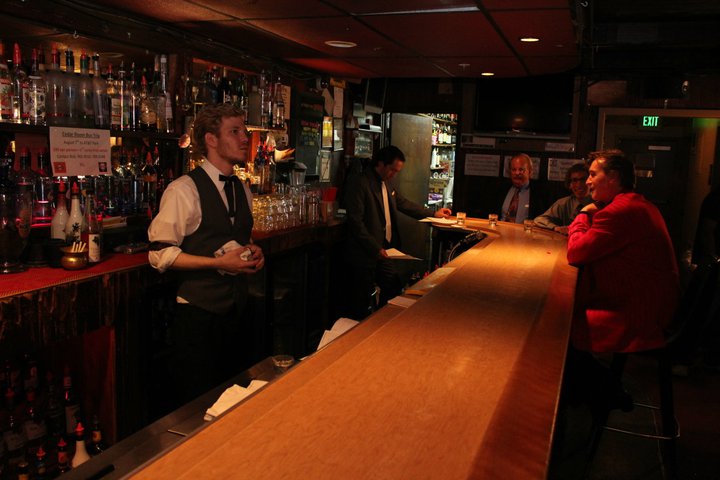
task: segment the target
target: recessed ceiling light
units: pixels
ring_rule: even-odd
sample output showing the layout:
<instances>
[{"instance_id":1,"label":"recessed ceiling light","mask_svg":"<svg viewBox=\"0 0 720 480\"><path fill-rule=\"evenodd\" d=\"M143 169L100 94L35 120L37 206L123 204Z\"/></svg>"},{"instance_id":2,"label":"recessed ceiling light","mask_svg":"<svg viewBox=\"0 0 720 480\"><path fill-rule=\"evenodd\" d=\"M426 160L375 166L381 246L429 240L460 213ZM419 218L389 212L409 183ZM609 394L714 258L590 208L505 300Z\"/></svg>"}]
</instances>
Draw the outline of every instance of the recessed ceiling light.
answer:
<instances>
[{"instance_id":1,"label":"recessed ceiling light","mask_svg":"<svg viewBox=\"0 0 720 480\"><path fill-rule=\"evenodd\" d=\"M330 40L324 42L326 45L338 48L352 48L357 46L357 44L353 42L348 41L334 40Z\"/></svg>"},{"instance_id":2,"label":"recessed ceiling light","mask_svg":"<svg viewBox=\"0 0 720 480\"><path fill-rule=\"evenodd\" d=\"M482 76L488 77L496 75L492 72L482 72L481 75Z\"/></svg>"},{"instance_id":3,"label":"recessed ceiling light","mask_svg":"<svg viewBox=\"0 0 720 480\"><path fill-rule=\"evenodd\" d=\"M536 37L528 36L526 37L521 37L520 40L521 42L530 43L539 42L540 40L540 38Z\"/></svg>"}]
</instances>

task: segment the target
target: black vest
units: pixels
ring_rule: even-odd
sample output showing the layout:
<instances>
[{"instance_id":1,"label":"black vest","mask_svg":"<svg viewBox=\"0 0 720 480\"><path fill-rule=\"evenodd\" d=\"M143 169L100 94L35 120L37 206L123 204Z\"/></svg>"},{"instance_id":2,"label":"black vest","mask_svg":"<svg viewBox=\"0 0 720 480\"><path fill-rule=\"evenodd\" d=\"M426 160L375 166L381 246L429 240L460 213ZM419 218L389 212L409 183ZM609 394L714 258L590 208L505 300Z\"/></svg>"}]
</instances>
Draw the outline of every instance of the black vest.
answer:
<instances>
[{"instance_id":1,"label":"black vest","mask_svg":"<svg viewBox=\"0 0 720 480\"><path fill-rule=\"evenodd\" d=\"M239 182L235 183L235 194L237 209L235 224L232 223L220 193L204 169L196 168L187 175L194 181L199 194L201 211L201 222L196 232L184 238L181 247L184 253L200 256L213 257L215 252L226 243L233 239L242 245L248 244L251 237L253 221L244 188ZM227 313L235 304L240 305L244 304L247 294L247 280L244 274L232 275L222 275L213 269L205 270L179 271L180 281L178 295L193 305L218 314Z\"/></svg>"}]
</instances>

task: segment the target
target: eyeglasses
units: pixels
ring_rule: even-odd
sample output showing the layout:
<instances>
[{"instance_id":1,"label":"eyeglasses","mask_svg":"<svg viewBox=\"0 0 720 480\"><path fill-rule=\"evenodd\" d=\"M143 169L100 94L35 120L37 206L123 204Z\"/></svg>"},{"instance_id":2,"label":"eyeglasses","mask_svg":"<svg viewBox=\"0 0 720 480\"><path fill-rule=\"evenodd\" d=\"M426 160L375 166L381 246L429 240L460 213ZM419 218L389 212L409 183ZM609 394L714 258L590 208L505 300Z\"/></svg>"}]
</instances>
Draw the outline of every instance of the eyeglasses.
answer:
<instances>
[{"instance_id":1,"label":"eyeglasses","mask_svg":"<svg viewBox=\"0 0 720 480\"><path fill-rule=\"evenodd\" d=\"M571 178L569 183L573 184L574 183L585 183L587 180L587 178Z\"/></svg>"}]
</instances>

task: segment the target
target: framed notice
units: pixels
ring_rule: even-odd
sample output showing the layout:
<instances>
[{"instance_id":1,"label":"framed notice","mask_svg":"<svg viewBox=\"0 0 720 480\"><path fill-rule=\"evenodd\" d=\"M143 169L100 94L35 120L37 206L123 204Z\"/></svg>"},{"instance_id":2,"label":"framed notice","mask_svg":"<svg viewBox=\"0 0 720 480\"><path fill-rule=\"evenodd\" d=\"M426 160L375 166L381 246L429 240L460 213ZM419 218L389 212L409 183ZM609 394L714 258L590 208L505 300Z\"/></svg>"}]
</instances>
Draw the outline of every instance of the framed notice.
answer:
<instances>
[{"instance_id":1,"label":"framed notice","mask_svg":"<svg viewBox=\"0 0 720 480\"><path fill-rule=\"evenodd\" d=\"M548 180L555 181L564 181L567 170L573 165L579 163L583 163L583 159L565 158L548 158Z\"/></svg>"},{"instance_id":2,"label":"framed notice","mask_svg":"<svg viewBox=\"0 0 720 480\"><path fill-rule=\"evenodd\" d=\"M480 176L497 177L500 169L500 155L482 154L466 154L465 159L465 175L476 176Z\"/></svg>"},{"instance_id":3,"label":"framed notice","mask_svg":"<svg viewBox=\"0 0 720 480\"><path fill-rule=\"evenodd\" d=\"M49 127L50 151L51 155L53 176L73 176L106 175L111 173L110 130L57 127Z\"/></svg>"}]
</instances>

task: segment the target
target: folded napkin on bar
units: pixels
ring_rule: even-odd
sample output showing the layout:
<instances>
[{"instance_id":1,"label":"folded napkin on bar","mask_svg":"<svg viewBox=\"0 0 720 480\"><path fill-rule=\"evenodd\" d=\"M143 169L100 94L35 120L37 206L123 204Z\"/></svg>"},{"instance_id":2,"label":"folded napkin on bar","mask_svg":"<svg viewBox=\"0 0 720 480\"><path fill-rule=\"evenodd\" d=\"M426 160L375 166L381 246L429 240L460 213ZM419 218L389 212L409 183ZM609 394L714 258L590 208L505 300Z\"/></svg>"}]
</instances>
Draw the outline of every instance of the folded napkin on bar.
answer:
<instances>
[{"instance_id":1,"label":"folded napkin on bar","mask_svg":"<svg viewBox=\"0 0 720 480\"><path fill-rule=\"evenodd\" d=\"M247 388L241 387L236 384L226 389L212 407L208 408L204 417L204 421L211 421L248 396L255 391L263 387L268 382L259 380L252 380Z\"/></svg>"},{"instance_id":2,"label":"folded napkin on bar","mask_svg":"<svg viewBox=\"0 0 720 480\"><path fill-rule=\"evenodd\" d=\"M325 330L317 348L318 351L333 341L338 337L347 331L356 326L359 322L351 319L345 318L339 318L334 324L331 330Z\"/></svg>"}]
</instances>

